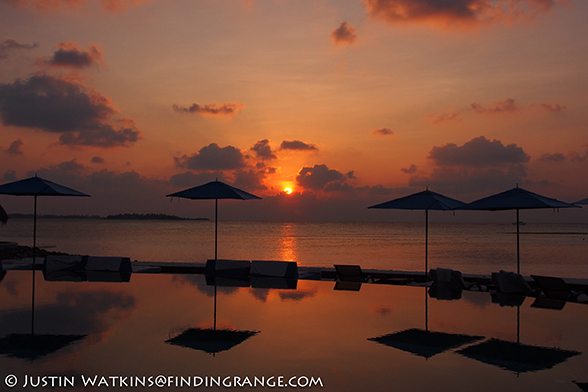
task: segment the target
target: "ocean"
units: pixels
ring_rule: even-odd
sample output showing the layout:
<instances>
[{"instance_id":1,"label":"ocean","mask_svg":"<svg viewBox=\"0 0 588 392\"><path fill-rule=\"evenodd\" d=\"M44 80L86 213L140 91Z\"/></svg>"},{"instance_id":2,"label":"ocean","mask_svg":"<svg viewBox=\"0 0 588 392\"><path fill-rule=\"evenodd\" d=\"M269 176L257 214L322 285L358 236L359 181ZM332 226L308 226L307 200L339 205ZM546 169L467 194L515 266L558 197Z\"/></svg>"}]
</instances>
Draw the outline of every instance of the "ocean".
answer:
<instances>
[{"instance_id":1,"label":"ocean","mask_svg":"<svg viewBox=\"0 0 588 392\"><path fill-rule=\"evenodd\" d=\"M331 267L335 264L359 264L365 269L420 271L424 269L425 247L425 223L281 223L259 222L218 222L218 258L249 260L285 260L298 262L299 267ZM214 221L196 221L120 220L86 219L39 219L37 225L37 244L50 250L79 254L128 257L140 261L205 263L207 259L214 258ZM466 274L488 274L502 269L516 272L516 226L508 224L429 223L429 268L442 267L456 269ZM565 224L529 223L521 227L520 243L521 273L588 279L588 224ZM0 241L12 241L24 245L32 246L33 219L22 218L10 220L7 225L0 227Z\"/></svg>"}]
</instances>

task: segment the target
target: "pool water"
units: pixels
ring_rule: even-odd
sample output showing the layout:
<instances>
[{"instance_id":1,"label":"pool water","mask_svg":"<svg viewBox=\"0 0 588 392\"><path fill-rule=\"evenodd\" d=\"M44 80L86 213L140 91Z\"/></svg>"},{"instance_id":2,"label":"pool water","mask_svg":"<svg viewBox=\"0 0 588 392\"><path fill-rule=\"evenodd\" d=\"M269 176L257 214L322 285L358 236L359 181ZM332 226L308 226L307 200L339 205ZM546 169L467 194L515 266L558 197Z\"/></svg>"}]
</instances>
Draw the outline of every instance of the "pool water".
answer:
<instances>
[{"instance_id":1,"label":"pool water","mask_svg":"<svg viewBox=\"0 0 588 392\"><path fill-rule=\"evenodd\" d=\"M588 383L588 341L585 327L588 320L588 305L566 303L560 310L537 307L534 298L526 298L519 308L515 301L494 302L490 293L464 291L459 299L441 300L428 296L426 288L388 285L364 284L356 291L334 290L335 282L298 280L295 289L283 289L219 286L208 285L203 275L133 274L129 283L101 282L52 282L44 280L42 273L36 271L34 305L32 299L32 271L7 271L0 283L0 390L40 390L29 383L55 383L53 390L82 391L84 379L96 378L94 387L86 386L85 390L117 389L122 390L175 390L240 388L239 382L261 380L254 389L276 389L278 381L299 383L298 389L333 391L470 391L554 391L580 391L580 383ZM484 345L501 340L502 357L493 356ZM163 375L166 389L148 383ZM21 342L30 339L33 331L37 348ZM225 386L216 386L213 380L224 380ZM320 380L321 385L308 385L310 380ZM211 330L239 331L211 334ZM16 387L6 388L14 379ZM518 361L510 356L516 350Z\"/></svg>"}]
</instances>

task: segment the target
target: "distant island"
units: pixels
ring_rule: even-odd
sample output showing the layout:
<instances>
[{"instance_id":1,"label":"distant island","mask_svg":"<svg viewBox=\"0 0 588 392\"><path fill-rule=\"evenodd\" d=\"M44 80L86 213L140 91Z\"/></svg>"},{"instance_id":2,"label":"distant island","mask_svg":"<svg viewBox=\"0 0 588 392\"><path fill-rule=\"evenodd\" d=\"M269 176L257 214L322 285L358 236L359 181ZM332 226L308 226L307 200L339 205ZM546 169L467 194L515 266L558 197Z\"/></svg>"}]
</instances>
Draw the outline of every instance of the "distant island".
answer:
<instances>
[{"instance_id":1,"label":"distant island","mask_svg":"<svg viewBox=\"0 0 588 392\"><path fill-rule=\"evenodd\" d=\"M211 219L205 218L189 218L181 217L173 215L161 214L154 214L125 214L109 215L103 219L126 220L199 220L208 221Z\"/></svg>"},{"instance_id":2,"label":"distant island","mask_svg":"<svg viewBox=\"0 0 588 392\"><path fill-rule=\"evenodd\" d=\"M150 214L125 214L109 215L105 217L97 215L57 215L51 214L41 215L37 215L37 219L98 219L121 220L182 220L211 221L207 218L188 218L172 215L148 213ZM10 214L9 219L29 218L33 218L33 214L17 214Z\"/></svg>"}]
</instances>

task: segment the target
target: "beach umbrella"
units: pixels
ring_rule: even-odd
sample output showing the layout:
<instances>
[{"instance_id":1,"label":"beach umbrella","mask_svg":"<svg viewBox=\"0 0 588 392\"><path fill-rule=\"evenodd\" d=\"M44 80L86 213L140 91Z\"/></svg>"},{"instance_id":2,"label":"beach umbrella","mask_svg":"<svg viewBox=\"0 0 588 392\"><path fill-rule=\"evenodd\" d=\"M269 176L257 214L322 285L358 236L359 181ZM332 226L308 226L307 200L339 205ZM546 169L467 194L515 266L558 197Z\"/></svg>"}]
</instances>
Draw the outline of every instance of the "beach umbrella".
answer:
<instances>
[{"instance_id":1,"label":"beach umbrella","mask_svg":"<svg viewBox=\"0 0 588 392\"><path fill-rule=\"evenodd\" d=\"M489 211L516 210L517 258L517 273L520 273L520 227L519 210L524 209L549 209L569 208L573 207L580 208L578 206L540 195L518 187L510 190L477 200L457 208L461 210L485 210Z\"/></svg>"},{"instance_id":2,"label":"beach umbrella","mask_svg":"<svg viewBox=\"0 0 588 392\"><path fill-rule=\"evenodd\" d=\"M584 205L588 204L588 198L581 200L574 203L571 204L579 204Z\"/></svg>"},{"instance_id":3,"label":"beach umbrella","mask_svg":"<svg viewBox=\"0 0 588 392\"><path fill-rule=\"evenodd\" d=\"M0 186L0 194L19 196L34 196L34 215L33 250L33 271L35 267L36 228L37 212L37 197L42 196L74 196L89 197L90 195L85 194L76 190L60 185L36 176L29 178L1 185Z\"/></svg>"},{"instance_id":4,"label":"beach umbrella","mask_svg":"<svg viewBox=\"0 0 588 392\"><path fill-rule=\"evenodd\" d=\"M465 203L428 190L428 188L424 191L420 192L396 199L383 203L368 207L368 209L395 209L418 210L425 210L425 275L428 270L428 214L429 210L440 210L444 211L449 210L453 210L465 204Z\"/></svg>"},{"instance_id":5,"label":"beach umbrella","mask_svg":"<svg viewBox=\"0 0 588 392\"><path fill-rule=\"evenodd\" d=\"M213 181L206 184L187 189L182 191L167 195L167 197L175 197L193 199L215 199L215 261L217 258L217 235L218 201L220 199L236 199L240 200L261 199L261 198L252 194L231 186L225 183L218 181Z\"/></svg>"}]
</instances>

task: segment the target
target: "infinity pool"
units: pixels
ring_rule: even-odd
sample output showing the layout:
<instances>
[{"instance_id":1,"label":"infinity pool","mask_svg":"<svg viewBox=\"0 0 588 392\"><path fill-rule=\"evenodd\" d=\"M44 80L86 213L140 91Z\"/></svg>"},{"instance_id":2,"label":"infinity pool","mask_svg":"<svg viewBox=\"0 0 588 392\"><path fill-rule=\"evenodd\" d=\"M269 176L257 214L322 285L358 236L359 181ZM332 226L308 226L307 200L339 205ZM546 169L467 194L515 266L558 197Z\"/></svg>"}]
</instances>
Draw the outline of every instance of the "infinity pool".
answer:
<instances>
[{"instance_id":1,"label":"infinity pool","mask_svg":"<svg viewBox=\"0 0 588 392\"><path fill-rule=\"evenodd\" d=\"M334 391L522 391L580 391L583 383L588 383L587 337L588 306L567 302L561 310L549 309L527 297L519 307L516 299L501 299L502 304L494 303L490 293L463 292L458 300L438 300L427 295L426 288L369 284L362 285L358 291L334 290L335 282L299 280L294 288L282 289L216 286L208 285L202 275L133 274L129 283L44 281L42 273L36 272L34 305L32 299L32 271L7 271L0 283L0 390L37 390L53 385L55 390L106 390L275 389L300 389Z\"/></svg>"}]
</instances>

